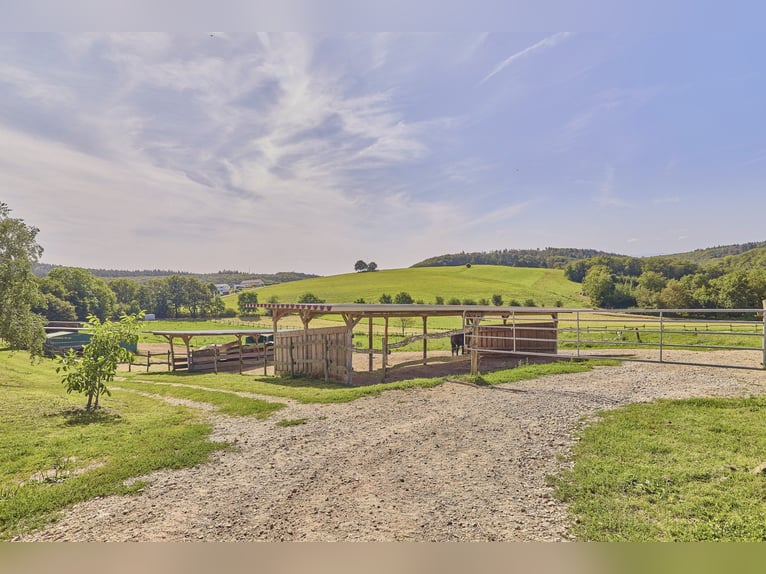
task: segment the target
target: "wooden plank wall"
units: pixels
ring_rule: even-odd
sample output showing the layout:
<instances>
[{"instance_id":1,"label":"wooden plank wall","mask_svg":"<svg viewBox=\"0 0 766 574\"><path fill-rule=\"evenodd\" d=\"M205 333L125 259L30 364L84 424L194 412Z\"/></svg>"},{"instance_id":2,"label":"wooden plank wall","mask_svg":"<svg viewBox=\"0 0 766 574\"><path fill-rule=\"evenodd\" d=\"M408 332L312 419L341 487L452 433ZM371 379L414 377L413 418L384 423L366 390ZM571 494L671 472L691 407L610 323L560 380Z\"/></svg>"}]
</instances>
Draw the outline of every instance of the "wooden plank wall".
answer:
<instances>
[{"instance_id":1,"label":"wooden plank wall","mask_svg":"<svg viewBox=\"0 0 766 574\"><path fill-rule=\"evenodd\" d=\"M279 375L300 376L306 376L316 378L325 378L346 383L348 375L347 366L350 362L352 353L351 348L352 344L346 327L329 327L297 331L277 332L275 340L275 374Z\"/></svg>"},{"instance_id":2,"label":"wooden plank wall","mask_svg":"<svg viewBox=\"0 0 766 574\"><path fill-rule=\"evenodd\" d=\"M514 325L479 325L478 330L478 340L475 345L479 351L483 349L522 353L544 353L557 354L557 324L554 320L547 322L521 323Z\"/></svg>"},{"instance_id":3,"label":"wooden plank wall","mask_svg":"<svg viewBox=\"0 0 766 574\"><path fill-rule=\"evenodd\" d=\"M192 350L190 371L211 371L215 370L224 371L240 370L240 356L238 347L223 347L200 350ZM264 345L249 345L242 348L242 369L246 370L261 366L265 360L272 360L272 350L268 348L264 349Z\"/></svg>"}]
</instances>

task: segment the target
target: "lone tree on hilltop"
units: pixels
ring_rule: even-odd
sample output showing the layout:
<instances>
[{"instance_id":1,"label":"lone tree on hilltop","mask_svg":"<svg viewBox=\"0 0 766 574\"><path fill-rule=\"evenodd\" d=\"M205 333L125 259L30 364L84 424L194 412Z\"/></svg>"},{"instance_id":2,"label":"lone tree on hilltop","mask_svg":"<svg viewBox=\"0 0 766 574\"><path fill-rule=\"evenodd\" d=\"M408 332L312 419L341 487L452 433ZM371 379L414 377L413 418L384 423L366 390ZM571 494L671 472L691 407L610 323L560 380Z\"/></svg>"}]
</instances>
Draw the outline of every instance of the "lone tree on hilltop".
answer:
<instances>
[{"instance_id":1,"label":"lone tree on hilltop","mask_svg":"<svg viewBox=\"0 0 766 574\"><path fill-rule=\"evenodd\" d=\"M368 264L362 260L358 260L355 264L354 269L358 272L363 272L368 270Z\"/></svg>"}]
</instances>

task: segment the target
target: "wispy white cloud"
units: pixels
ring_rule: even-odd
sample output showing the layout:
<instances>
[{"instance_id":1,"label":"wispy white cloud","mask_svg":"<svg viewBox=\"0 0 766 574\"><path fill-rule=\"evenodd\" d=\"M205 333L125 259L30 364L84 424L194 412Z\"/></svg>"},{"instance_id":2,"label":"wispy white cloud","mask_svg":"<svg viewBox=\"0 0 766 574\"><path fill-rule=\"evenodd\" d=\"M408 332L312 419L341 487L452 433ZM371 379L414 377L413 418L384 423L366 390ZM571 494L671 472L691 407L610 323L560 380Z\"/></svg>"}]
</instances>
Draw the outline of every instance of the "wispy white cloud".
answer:
<instances>
[{"instance_id":1,"label":"wispy white cloud","mask_svg":"<svg viewBox=\"0 0 766 574\"><path fill-rule=\"evenodd\" d=\"M559 149L569 149L574 142L601 120L610 117L609 114L615 113L625 109L634 109L647 103L657 96L661 90L653 87L625 89L611 89L602 91L594 95L584 108L576 112L560 131L558 139L560 143Z\"/></svg>"},{"instance_id":2,"label":"wispy white cloud","mask_svg":"<svg viewBox=\"0 0 766 574\"><path fill-rule=\"evenodd\" d=\"M508 66L537 52L545 49L554 47L572 35L572 32L560 32L547 37L540 41L511 55L501 62L479 82L483 84Z\"/></svg>"},{"instance_id":3,"label":"wispy white cloud","mask_svg":"<svg viewBox=\"0 0 766 574\"><path fill-rule=\"evenodd\" d=\"M69 105L73 102L74 98L70 90L65 86L52 80L47 79L29 70L6 63L0 62L0 86L4 85L14 91L21 97L46 107Z\"/></svg>"},{"instance_id":4,"label":"wispy white cloud","mask_svg":"<svg viewBox=\"0 0 766 574\"><path fill-rule=\"evenodd\" d=\"M615 187L615 168L612 166L607 166L604 171L604 175L598 190L598 194L595 197L595 201L600 205L606 207L620 207L628 205L617 193Z\"/></svg>"},{"instance_id":5,"label":"wispy white cloud","mask_svg":"<svg viewBox=\"0 0 766 574\"><path fill-rule=\"evenodd\" d=\"M651 200L652 204L656 205L660 205L677 204L681 202L681 198L676 195L670 196L666 195L664 196L656 197Z\"/></svg>"}]
</instances>

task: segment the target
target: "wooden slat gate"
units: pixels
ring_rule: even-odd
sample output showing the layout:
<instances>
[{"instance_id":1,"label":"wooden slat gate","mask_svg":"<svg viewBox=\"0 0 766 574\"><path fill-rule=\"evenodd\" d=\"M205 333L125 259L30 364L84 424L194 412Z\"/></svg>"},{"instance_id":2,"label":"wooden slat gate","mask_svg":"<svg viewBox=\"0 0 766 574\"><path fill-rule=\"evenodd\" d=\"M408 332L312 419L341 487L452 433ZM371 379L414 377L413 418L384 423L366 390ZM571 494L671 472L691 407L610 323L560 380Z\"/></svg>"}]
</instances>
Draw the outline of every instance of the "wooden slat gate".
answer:
<instances>
[{"instance_id":1,"label":"wooden slat gate","mask_svg":"<svg viewBox=\"0 0 766 574\"><path fill-rule=\"evenodd\" d=\"M513 325L480 325L477 330L477 340L469 343L470 347L479 351L499 351L515 353L547 353L556 355L557 351L557 324L554 320L547 322L526 322Z\"/></svg>"},{"instance_id":2,"label":"wooden slat gate","mask_svg":"<svg viewBox=\"0 0 766 574\"><path fill-rule=\"evenodd\" d=\"M276 332L274 353L275 375L304 376L344 382L348 381L348 369L351 364L352 344L350 333L346 327L331 327L299 331Z\"/></svg>"}]
</instances>

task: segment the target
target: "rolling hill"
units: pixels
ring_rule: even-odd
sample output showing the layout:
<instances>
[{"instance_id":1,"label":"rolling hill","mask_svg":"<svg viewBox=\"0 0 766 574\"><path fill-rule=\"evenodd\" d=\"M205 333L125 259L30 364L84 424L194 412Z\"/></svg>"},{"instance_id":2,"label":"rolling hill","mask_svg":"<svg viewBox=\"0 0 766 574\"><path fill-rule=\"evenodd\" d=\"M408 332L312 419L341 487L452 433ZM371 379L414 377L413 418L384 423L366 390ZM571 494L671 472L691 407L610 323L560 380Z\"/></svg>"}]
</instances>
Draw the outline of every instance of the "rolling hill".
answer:
<instances>
[{"instance_id":1,"label":"rolling hill","mask_svg":"<svg viewBox=\"0 0 766 574\"><path fill-rule=\"evenodd\" d=\"M494 294L501 294L505 305L513 299L521 303L531 298L537 306L548 306L583 307L587 302L580 296L581 286L564 278L563 270L483 265L475 265L470 267L431 267L400 269L346 274L308 279L264 287L257 289L259 302L267 302L274 296L279 303L295 302L304 294L311 293L325 302L338 303L351 303L362 299L369 303L377 303L383 293L393 296L400 292L407 292L416 301L421 300L425 303L434 303L438 295L447 303L451 298L472 299L476 302L483 298L490 300ZM225 297L228 306L235 307L237 295Z\"/></svg>"}]
</instances>

